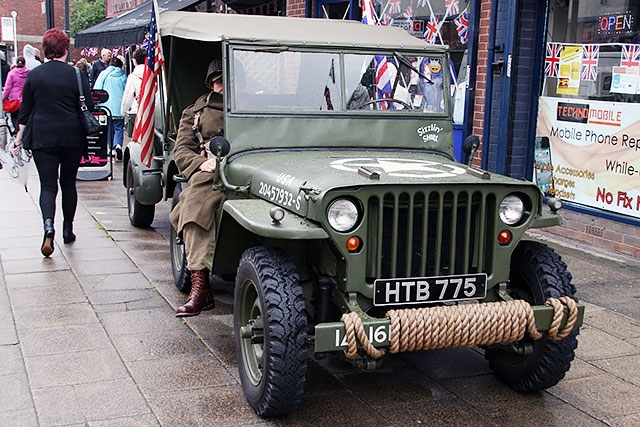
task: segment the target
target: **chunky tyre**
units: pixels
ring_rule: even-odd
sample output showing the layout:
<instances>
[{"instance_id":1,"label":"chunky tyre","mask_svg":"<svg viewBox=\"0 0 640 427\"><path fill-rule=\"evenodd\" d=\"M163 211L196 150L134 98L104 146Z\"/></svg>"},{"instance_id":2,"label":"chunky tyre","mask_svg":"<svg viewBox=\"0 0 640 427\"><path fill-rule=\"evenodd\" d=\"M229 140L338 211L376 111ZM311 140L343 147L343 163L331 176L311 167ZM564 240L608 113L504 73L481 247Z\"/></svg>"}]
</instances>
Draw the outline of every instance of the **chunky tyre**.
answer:
<instances>
[{"instance_id":1,"label":"chunky tyre","mask_svg":"<svg viewBox=\"0 0 640 427\"><path fill-rule=\"evenodd\" d=\"M133 167L130 160L127 163L127 176L126 180L127 198L127 206L130 223L135 227L145 228L150 226L154 219L155 211L155 205L145 205L140 203L136 200L135 193L136 189L135 188L133 176Z\"/></svg>"},{"instance_id":2,"label":"chunky tyre","mask_svg":"<svg viewBox=\"0 0 640 427\"><path fill-rule=\"evenodd\" d=\"M187 259L183 241L172 225L170 228L170 248L171 264L174 282L178 290L184 293L189 293L191 289L191 281L190 274L187 268ZM177 183L174 189L171 207L172 210L178 204L180 194L183 188L183 183Z\"/></svg>"},{"instance_id":3,"label":"chunky tyre","mask_svg":"<svg viewBox=\"0 0 640 427\"><path fill-rule=\"evenodd\" d=\"M526 340L534 349L529 355L522 355L510 352L504 349L488 348L485 353L491 367L499 379L519 392L529 392L548 388L557 384L569 369L577 347L577 336L580 331L576 328L563 340L553 341L544 337L538 340ZM532 304L541 305L550 297L558 298L564 296L574 297L576 289L571 283L572 277L559 255L546 245L532 241L521 241L511 257L511 270L508 291L513 298L523 299Z\"/></svg>"},{"instance_id":4,"label":"chunky tyre","mask_svg":"<svg viewBox=\"0 0 640 427\"><path fill-rule=\"evenodd\" d=\"M275 248L257 247L246 250L241 258L237 272L234 296L234 328L240 378L245 396L256 413L261 416L276 416L286 414L294 410L300 401L303 391L310 349L307 342L307 319L302 291L294 265L285 253Z\"/></svg>"}]
</instances>

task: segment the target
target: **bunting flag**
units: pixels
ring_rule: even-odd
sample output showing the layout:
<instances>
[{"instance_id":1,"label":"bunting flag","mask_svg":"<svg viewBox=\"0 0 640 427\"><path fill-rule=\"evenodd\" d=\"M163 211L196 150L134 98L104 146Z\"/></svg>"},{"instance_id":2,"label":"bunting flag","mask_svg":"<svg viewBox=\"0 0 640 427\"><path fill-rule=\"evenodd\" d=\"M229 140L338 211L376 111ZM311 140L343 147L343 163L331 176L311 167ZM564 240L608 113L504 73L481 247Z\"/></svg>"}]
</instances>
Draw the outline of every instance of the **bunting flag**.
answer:
<instances>
[{"instance_id":1,"label":"bunting flag","mask_svg":"<svg viewBox=\"0 0 640 427\"><path fill-rule=\"evenodd\" d=\"M151 11L151 19L149 27L150 40L153 42L149 44L141 85L139 109L136 116L132 140L142 145L141 152L141 162L150 168L153 153L154 131L155 124L154 121L155 97L157 88L157 78L163 62L162 48L159 34L157 30L156 13L157 0L153 0Z\"/></svg>"},{"instance_id":2,"label":"bunting flag","mask_svg":"<svg viewBox=\"0 0 640 427\"><path fill-rule=\"evenodd\" d=\"M445 16L453 16L459 13L459 0L445 0L445 7L446 9Z\"/></svg>"},{"instance_id":3,"label":"bunting flag","mask_svg":"<svg viewBox=\"0 0 640 427\"><path fill-rule=\"evenodd\" d=\"M559 69L560 55L562 48L562 43L557 43L549 42L546 47L545 68L545 75L549 77L557 77Z\"/></svg>"},{"instance_id":4,"label":"bunting flag","mask_svg":"<svg viewBox=\"0 0 640 427\"><path fill-rule=\"evenodd\" d=\"M425 41L431 44L435 43L439 28L439 19L435 15L431 15L429 20L426 24L426 30L424 34Z\"/></svg>"},{"instance_id":5,"label":"bunting flag","mask_svg":"<svg viewBox=\"0 0 640 427\"><path fill-rule=\"evenodd\" d=\"M596 81L598 73L597 70L599 55L599 45L583 45L582 56L581 79L589 81Z\"/></svg>"},{"instance_id":6,"label":"bunting flag","mask_svg":"<svg viewBox=\"0 0 640 427\"><path fill-rule=\"evenodd\" d=\"M371 2L371 0L362 0L362 23L368 25L376 25L377 23L374 17L373 12L373 6Z\"/></svg>"},{"instance_id":7,"label":"bunting flag","mask_svg":"<svg viewBox=\"0 0 640 427\"><path fill-rule=\"evenodd\" d=\"M464 44L468 43L469 37L469 24L467 12L466 8L454 21L456 28L457 33L459 37L461 43Z\"/></svg>"},{"instance_id":8,"label":"bunting flag","mask_svg":"<svg viewBox=\"0 0 640 427\"><path fill-rule=\"evenodd\" d=\"M622 46L621 61L619 66L626 67L636 67L640 66L640 45L630 44L626 44Z\"/></svg>"},{"instance_id":9,"label":"bunting flag","mask_svg":"<svg viewBox=\"0 0 640 427\"><path fill-rule=\"evenodd\" d=\"M412 7L408 6L403 13L403 15L406 20L406 24L409 29L413 28L413 23L414 21Z\"/></svg>"},{"instance_id":10,"label":"bunting flag","mask_svg":"<svg viewBox=\"0 0 640 427\"><path fill-rule=\"evenodd\" d=\"M402 12L401 4L402 0L389 0L389 13L394 14L394 13L398 13L398 14Z\"/></svg>"}]
</instances>

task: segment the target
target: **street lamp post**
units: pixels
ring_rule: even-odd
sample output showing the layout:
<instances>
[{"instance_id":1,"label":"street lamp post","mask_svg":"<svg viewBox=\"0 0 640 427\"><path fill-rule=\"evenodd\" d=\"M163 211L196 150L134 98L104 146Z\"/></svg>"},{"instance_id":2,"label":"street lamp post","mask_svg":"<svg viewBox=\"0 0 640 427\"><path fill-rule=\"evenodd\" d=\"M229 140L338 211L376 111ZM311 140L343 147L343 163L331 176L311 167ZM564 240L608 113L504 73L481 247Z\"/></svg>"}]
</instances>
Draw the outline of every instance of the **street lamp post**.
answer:
<instances>
[{"instance_id":1,"label":"street lamp post","mask_svg":"<svg viewBox=\"0 0 640 427\"><path fill-rule=\"evenodd\" d=\"M13 31L14 51L14 63L18 56L18 51L17 32L17 23L16 19L17 15L18 15L16 11L12 11L11 13L13 20Z\"/></svg>"}]
</instances>

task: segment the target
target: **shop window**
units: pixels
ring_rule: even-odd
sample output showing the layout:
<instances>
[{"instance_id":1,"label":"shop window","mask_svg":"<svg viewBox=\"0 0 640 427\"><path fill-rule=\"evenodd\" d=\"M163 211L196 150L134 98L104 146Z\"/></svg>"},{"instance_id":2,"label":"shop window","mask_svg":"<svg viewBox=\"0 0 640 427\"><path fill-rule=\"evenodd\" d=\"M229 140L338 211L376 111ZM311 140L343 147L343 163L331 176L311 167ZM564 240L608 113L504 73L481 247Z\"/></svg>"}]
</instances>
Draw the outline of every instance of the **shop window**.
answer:
<instances>
[{"instance_id":1,"label":"shop window","mask_svg":"<svg viewBox=\"0 0 640 427\"><path fill-rule=\"evenodd\" d=\"M555 196L573 204L640 219L640 194L637 183L640 178L640 36L640 1L584 0L559 0L550 3L545 58L543 68L544 83L540 99L535 143L534 178L546 196Z\"/></svg>"}]
</instances>

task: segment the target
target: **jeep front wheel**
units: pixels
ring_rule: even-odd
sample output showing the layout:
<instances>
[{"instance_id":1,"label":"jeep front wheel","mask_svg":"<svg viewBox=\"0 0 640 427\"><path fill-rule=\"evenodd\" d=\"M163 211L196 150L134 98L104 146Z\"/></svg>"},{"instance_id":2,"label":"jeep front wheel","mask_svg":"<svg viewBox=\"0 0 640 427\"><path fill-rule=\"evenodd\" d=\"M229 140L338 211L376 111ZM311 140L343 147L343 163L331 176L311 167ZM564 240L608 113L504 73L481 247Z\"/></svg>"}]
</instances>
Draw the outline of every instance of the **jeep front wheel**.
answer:
<instances>
[{"instance_id":1,"label":"jeep front wheel","mask_svg":"<svg viewBox=\"0 0 640 427\"><path fill-rule=\"evenodd\" d=\"M134 171L131 161L129 160L126 167L126 173L127 207L130 223L135 227L145 228L150 226L154 219L155 211L155 205L146 205L139 203L136 199L135 190L136 192L133 175Z\"/></svg>"},{"instance_id":2,"label":"jeep front wheel","mask_svg":"<svg viewBox=\"0 0 640 427\"><path fill-rule=\"evenodd\" d=\"M255 247L245 251L238 266L234 296L234 324L236 348L240 378L245 396L256 413L261 416L274 416L286 414L294 410L300 401L303 391L309 353L307 338L307 319L302 291L294 264L286 254L278 249L263 247Z\"/></svg>"},{"instance_id":3,"label":"jeep front wheel","mask_svg":"<svg viewBox=\"0 0 640 427\"><path fill-rule=\"evenodd\" d=\"M487 348L485 354L490 366L500 380L520 392L527 392L545 389L555 385L562 379L570 367L570 363L574 359L579 329L575 328L565 339L554 341L544 337L538 340L529 339L521 342L532 349L528 354L518 354L502 348ZM513 298L525 300L531 304L543 305L549 297L557 298L567 296L575 299L576 288L571 283L572 277L559 255L546 245L532 241L521 241L511 257L511 270L508 291Z\"/></svg>"},{"instance_id":4,"label":"jeep front wheel","mask_svg":"<svg viewBox=\"0 0 640 427\"><path fill-rule=\"evenodd\" d=\"M171 264L174 282L178 290L184 293L189 293L191 289L191 283L190 274L187 268L187 260L184 246L184 242L172 225L170 227L170 250ZM174 189L171 207L171 211L177 205L182 188L183 184L178 182Z\"/></svg>"}]
</instances>

